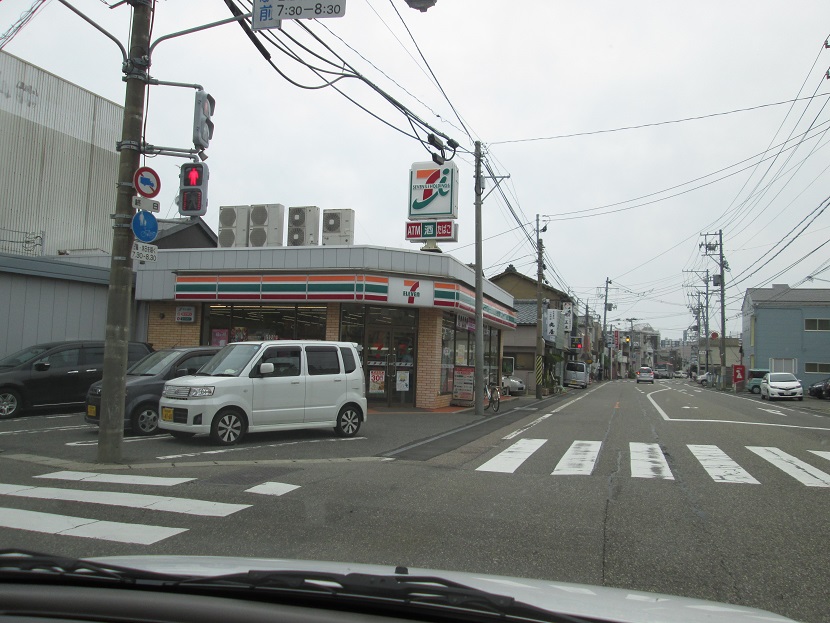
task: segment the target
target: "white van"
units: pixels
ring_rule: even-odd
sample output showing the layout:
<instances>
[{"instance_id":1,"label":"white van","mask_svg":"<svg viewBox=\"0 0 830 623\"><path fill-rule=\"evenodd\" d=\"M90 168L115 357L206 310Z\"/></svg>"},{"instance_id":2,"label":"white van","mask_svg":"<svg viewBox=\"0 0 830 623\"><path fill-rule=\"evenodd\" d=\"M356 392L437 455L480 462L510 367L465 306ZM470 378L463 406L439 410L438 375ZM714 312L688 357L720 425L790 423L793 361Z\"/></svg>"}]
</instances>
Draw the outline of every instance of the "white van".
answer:
<instances>
[{"instance_id":1,"label":"white van","mask_svg":"<svg viewBox=\"0 0 830 623\"><path fill-rule=\"evenodd\" d=\"M577 386L583 388L587 388L589 379L589 373L587 364L579 361L568 361L565 365L564 381L562 385L569 386Z\"/></svg>"},{"instance_id":2,"label":"white van","mask_svg":"<svg viewBox=\"0 0 830 623\"><path fill-rule=\"evenodd\" d=\"M194 375L174 379L165 384L160 404L159 428L178 438L187 438L200 433L209 434L216 443L229 445L239 442L247 432L258 432L333 427L336 434L343 437L353 437L366 419L367 409L364 376L356 345L348 342L306 341L234 342L223 348Z\"/></svg>"}]
</instances>

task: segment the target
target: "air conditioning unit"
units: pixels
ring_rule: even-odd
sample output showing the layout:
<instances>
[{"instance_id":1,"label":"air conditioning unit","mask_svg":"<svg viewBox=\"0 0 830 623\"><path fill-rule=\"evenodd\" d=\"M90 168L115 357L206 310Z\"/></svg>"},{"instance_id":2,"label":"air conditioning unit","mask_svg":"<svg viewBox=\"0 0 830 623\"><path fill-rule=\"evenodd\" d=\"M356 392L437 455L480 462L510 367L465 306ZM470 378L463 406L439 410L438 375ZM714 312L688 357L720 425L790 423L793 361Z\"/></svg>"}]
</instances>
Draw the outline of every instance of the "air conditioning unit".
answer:
<instances>
[{"instance_id":1,"label":"air conditioning unit","mask_svg":"<svg viewBox=\"0 0 830 623\"><path fill-rule=\"evenodd\" d=\"M220 206L219 221L218 246L221 248L238 247L245 247L248 243L249 206Z\"/></svg>"},{"instance_id":2,"label":"air conditioning unit","mask_svg":"<svg viewBox=\"0 0 830 623\"><path fill-rule=\"evenodd\" d=\"M287 246L310 246L319 244L320 218L320 208L316 206L304 206L300 207L290 207L288 211L287 236Z\"/></svg>"},{"instance_id":3,"label":"air conditioning unit","mask_svg":"<svg viewBox=\"0 0 830 623\"><path fill-rule=\"evenodd\" d=\"M251 205L249 213L248 247L283 246L285 207L281 204Z\"/></svg>"},{"instance_id":4,"label":"air conditioning unit","mask_svg":"<svg viewBox=\"0 0 830 623\"><path fill-rule=\"evenodd\" d=\"M322 245L352 245L354 242L354 209L327 209L323 211L322 236Z\"/></svg>"}]
</instances>

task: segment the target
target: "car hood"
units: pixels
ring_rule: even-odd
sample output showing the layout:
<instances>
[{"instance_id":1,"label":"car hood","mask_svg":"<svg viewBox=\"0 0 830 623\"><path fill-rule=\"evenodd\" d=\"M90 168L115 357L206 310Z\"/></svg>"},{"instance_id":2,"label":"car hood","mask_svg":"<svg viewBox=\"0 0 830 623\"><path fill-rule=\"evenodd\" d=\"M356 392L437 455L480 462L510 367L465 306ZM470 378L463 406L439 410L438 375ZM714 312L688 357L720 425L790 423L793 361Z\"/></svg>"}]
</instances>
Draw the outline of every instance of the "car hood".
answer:
<instances>
[{"instance_id":1,"label":"car hood","mask_svg":"<svg viewBox=\"0 0 830 623\"><path fill-rule=\"evenodd\" d=\"M407 568L408 575L437 577L495 594L512 597L520 602L538 607L551 612L573 616L592 617L620 623L664 623L704 621L708 623L794 623L791 619L762 610L702 600L646 592L570 583L473 573L443 571L419 568ZM354 573L395 576L396 569L390 566L299 560L255 558L196 556L121 556L88 559L97 562L153 572L210 577L251 571L285 571L318 572L343 574Z\"/></svg>"}]
</instances>

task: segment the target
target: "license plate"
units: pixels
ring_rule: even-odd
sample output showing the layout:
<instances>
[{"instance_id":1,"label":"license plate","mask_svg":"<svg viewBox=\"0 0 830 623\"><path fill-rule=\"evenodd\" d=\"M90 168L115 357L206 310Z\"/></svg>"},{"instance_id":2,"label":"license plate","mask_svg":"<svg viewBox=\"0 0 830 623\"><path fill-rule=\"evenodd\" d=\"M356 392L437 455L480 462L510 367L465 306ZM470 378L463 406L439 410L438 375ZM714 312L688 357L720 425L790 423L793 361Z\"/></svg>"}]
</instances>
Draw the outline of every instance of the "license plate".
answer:
<instances>
[{"instance_id":1,"label":"license plate","mask_svg":"<svg viewBox=\"0 0 830 623\"><path fill-rule=\"evenodd\" d=\"M95 405L88 405L87 408L87 415L90 417L97 417L97 410Z\"/></svg>"},{"instance_id":2,"label":"license plate","mask_svg":"<svg viewBox=\"0 0 830 623\"><path fill-rule=\"evenodd\" d=\"M172 422L173 420L173 408L169 407L162 407L162 420Z\"/></svg>"}]
</instances>

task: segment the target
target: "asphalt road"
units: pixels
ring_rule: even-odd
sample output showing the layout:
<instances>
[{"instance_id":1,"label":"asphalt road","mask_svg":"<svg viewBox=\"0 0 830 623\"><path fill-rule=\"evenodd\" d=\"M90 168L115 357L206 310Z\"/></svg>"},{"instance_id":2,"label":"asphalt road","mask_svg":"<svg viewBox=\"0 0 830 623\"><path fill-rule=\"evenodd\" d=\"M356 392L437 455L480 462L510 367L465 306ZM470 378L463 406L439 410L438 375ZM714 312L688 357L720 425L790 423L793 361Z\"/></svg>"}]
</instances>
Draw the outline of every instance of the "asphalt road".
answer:
<instances>
[{"instance_id":1,"label":"asphalt road","mask_svg":"<svg viewBox=\"0 0 830 623\"><path fill-rule=\"evenodd\" d=\"M530 397L504 401L500 414L481 417L468 413L386 413L373 415L355 439L341 440L328 431L251 435L237 448L217 448L204 437L181 442L166 436L124 439L123 466L96 465L97 430L84 424L81 415L36 416L0 421L0 547L19 547L76 556L127 554L213 554L348 561L482 572L646 590L759 607L803 621L827 621L830 548L830 407L815 401L776 403L701 388L685 381L668 380L645 386L629 382L604 383L539 402Z\"/></svg>"}]
</instances>

